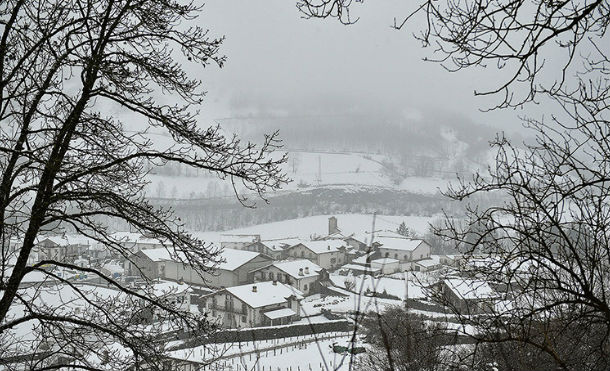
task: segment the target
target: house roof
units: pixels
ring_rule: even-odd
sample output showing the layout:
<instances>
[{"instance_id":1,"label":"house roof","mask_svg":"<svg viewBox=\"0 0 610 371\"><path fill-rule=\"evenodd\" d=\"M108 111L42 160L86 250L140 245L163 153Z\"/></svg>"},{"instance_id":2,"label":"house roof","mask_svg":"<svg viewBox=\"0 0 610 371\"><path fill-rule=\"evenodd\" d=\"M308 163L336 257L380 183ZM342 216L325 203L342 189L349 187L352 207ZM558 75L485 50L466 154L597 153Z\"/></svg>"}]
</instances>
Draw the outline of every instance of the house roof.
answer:
<instances>
[{"instance_id":1,"label":"house roof","mask_svg":"<svg viewBox=\"0 0 610 371\"><path fill-rule=\"evenodd\" d=\"M487 282L479 280L456 278L451 278L443 280L449 289L450 289L459 297L466 300L475 299L487 299L500 297L492 288L491 288Z\"/></svg>"},{"instance_id":2,"label":"house roof","mask_svg":"<svg viewBox=\"0 0 610 371\"><path fill-rule=\"evenodd\" d=\"M429 268L440 264L440 261L437 259L424 259L422 260L416 261L415 264L417 264L423 267Z\"/></svg>"},{"instance_id":3,"label":"house roof","mask_svg":"<svg viewBox=\"0 0 610 371\"><path fill-rule=\"evenodd\" d=\"M346 246L345 242L341 240L322 240L318 241L309 241L301 242L302 244L312 251L317 254L321 254L339 251L339 248Z\"/></svg>"},{"instance_id":4,"label":"house roof","mask_svg":"<svg viewBox=\"0 0 610 371\"><path fill-rule=\"evenodd\" d=\"M238 268L257 257L261 254L255 252L225 248L221 250L219 258L223 260L217 267L217 269L232 271ZM141 253L147 256L151 260L155 262L166 261L172 261L181 262L181 258L185 255L178 251L173 251L173 249L165 248L152 249L142 250Z\"/></svg>"},{"instance_id":5,"label":"house roof","mask_svg":"<svg viewBox=\"0 0 610 371\"><path fill-rule=\"evenodd\" d=\"M276 319L280 318L289 317L296 314L292 309L288 308L281 308L283 309L279 309L267 312L264 313L265 316L270 319Z\"/></svg>"},{"instance_id":6,"label":"house roof","mask_svg":"<svg viewBox=\"0 0 610 371\"><path fill-rule=\"evenodd\" d=\"M371 261L371 263L375 263L384 265L389 264L394 264L399 262L399 260L391 258L379 258L381 259L376 259Z\"/></svg>"},{"instance_id":7,"label":"house roof","mask_svg":"<svg viewBox=\"0 0 610 371\"><path fill-rule=\"evenodd\" d=\"M282 261L273 263L272 266L273 266L295 278L298 279L306 277L310 277L317 276L322 268L316 264L306 259L298 259L300 260L286 261ZM310 269L308 274L304 273L306 267ZM303 275L299 275L300 269L303 269Z\"/></svg>"},{"instance_id":8,"label":"house roof","mask_svg":"<svg viewBox=\"0 0 610 371\"><path fill-rule=\"evenodd\" d=\"M276 251L283 250L286 248L294 246L300 243L303 243L301 239L294 237L290 237L292 238L271 239L265 240L260 241L271 249L276 250Z\"/></svg>"},{"instance_id":9,"label":"house roof","mask_svg":"<svg viewBox=\"0 0 610 371\"><path fill-rule=\"evenodd\" d=\"M375 242L382 244L381 248L396 250L405 251L413 251L423 243L426 243L422 240L418 239L394 238L395 237L381 237L375 239Z\"/></svg>"},{"instance_id":10,"label":"house roof","mask_svg":"<svg viewBox=\"0 0 610 371\"><path fill-rule=\"evenodd\" d=\"M251 307L256 308L277 304L285 303L289 297L294 296L298 299L303 299L303 293L295 288L291 286L278 282L266 281L268 282L257 282L257 283L231 287L224 289ZM256 287L256 292L252 291L254 286Z\"/></svg>"}]
</instances>

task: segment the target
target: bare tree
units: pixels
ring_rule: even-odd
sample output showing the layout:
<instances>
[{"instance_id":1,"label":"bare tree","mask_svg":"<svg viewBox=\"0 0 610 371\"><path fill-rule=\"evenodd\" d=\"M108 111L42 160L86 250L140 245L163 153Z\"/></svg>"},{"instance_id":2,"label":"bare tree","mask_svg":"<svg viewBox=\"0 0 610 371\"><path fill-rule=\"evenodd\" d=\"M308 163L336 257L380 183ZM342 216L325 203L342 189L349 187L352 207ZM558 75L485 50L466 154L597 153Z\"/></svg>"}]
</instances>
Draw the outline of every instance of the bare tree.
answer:
<instances>
[{"instance_id":1,"label":"bare tree","mask_svg":"<svg viewBox=\"0 0 610 371\"><path fill-rule=\"evenodd\" d=\"M411 14L397 15L391 26L397 29L408 28L411 22L424 25L423 29L415 30L414 35L423 45L434 49L434 54L429 60L440 62L449 72L466 69L493 68L502 71L503 80L493 83L492 87L481 88L475 95L499 95L500 101L495 108L518 107L527 102L544 99L547 95L579 94L578 89L587 87L589 79L593 84L589 93L604 99L606 82L597 80L607 72L608 52L606 30L610 21L610 5L606 0L584 1L573 0L554 2L524 1L497 2L492 0L474 1L424 0L414 5ZM336 18L343 23L353 23L358 20L351 17L349 11L357 2L342 0L299 0L296 6L306 18ZM424 22L418 23L413 19L419 17Z\"/></svg>"},{"instance_id":2,"label":"bare tree","mask_svg":"<svg viewBox=\"0 0 610 371\"><path fill-rule=\"evenodd\" d=\"M488 171L477 173L471 181L463 180L446 194L460 201L475 201L467 208L465 218L451 216L435 231L460 246L468 264L466 274L491 283L504 295L503 300L488 306L486 315L471 315L455 308L462 320L476 329L473 335L493 353L492 363L505 369L526 369L530 366L580 370L608 369L610 323L609 290L610 278L609 221L609 153L610 61L606 29L610 21L610 5L606 0L545 2L533 1L446 1L424 0L414 7L413 13L398 16L392 25L397 29L406 28L412 18L423 16L425 24L416 37L436 51L433 58L450 71L491 67L502 72L492 87L474 94L499 96L499 102L493 109L528 106L529 102L543 102L550 113L545 119L523 118L523 123L536 138L522 146L501 135L491 142L497 156ZM302 0L297 6L308 17L336 17L345 23L346 8L354 4L338 0ZM477 204L476 197L490 193L504 199L489 206ZM487 364L474 354L471 366ZM524 357L520 365L510 361L513 356ZM487 260L482 264L472 264L483 257Z\"/></svg>"},{"instance_id":3,"label":"bare tree","mask_svg":"<svg viewBox=\"0 0 610 371\"><path fill-rule=\"evenodd\" d=\"M210 330L206 318L182 310L169 293L158 294L149 288L133 289L93 268L82 268L71 262L48 258L28 265L39 233L68 228L101 243L115 255L128 259L131 252L111 236L105 221L118 218L140 232L161 240L172 255L202 272L212 270L219 253L187 233L171 210L152 207L143 196L147 172L158 164L175 163L210 172L232 182L235 193L242 204L252 205L246 194L253 193L264 199L266 192L279 188L286 180L279 167L287 158L270 154L281 145L275 132L259 146L222 135L219 127L198 128L196 110L204 95L200 81L189 77L181 62L195 66L222 65L224 58L217 53L223 39L210 38L206 29L190 25L201 9L192 3L168 0L4 0L0 5L0 229L1 255L0 290L0 359L20 367L40 369L67 367L90 369L140 368L143 361L151 368L162 368L165 338L157 336L173 329ZM74 283L48 267L62 267L98 277L114 291L101 294ZM128 131L120 118L106 114L119 108L137 120L139 131ZM152 128L170 134L172 143L165 145L154 144L147 134ZM28 274L46 275L47 282L26 290L21 284ZM145 324L148 315L157 315L162 326ZM51 302L45 296L51 288L62 291Z\"/></svg>"}]
</instances>

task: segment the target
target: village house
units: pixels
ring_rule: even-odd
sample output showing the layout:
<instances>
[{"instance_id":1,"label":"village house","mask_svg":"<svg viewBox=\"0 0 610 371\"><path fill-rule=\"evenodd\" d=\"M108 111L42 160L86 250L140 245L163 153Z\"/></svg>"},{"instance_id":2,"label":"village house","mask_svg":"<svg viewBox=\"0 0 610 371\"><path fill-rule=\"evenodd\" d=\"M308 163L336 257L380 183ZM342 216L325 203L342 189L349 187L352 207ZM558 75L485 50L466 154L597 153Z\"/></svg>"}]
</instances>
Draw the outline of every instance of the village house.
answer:
<instances>
[{"instance_id":1,"label":"village house","mask_svg":"<svg viewBox=\"0 0 610 371\"><path fill-rule=\"evenodd\" d=\"M187 311L191 311L191 295L193 290L186 284L177 282L165 281L160 281L151 285L146 291L143 289L138 290L140 294L145 294L150 297L161 299L165 302L178 310ZM155 321L159 320L158 313L153 309L148 319L149 320Z\"/></svg>"},{"instance_id":2,"label":"village house","mask_svg":"<svg viewBox=\"0 0 610 371\"><path fill-rule=\"evenodd\" d=\"M211 320L216 320L226 328L239 328L288 324L300 318L300 302L303 298L302 292L295 288L277 281L267 281L226 288L203 297L200 306L201 312L207 312Z\"/></svg>"},{"instance_id":3,"label":"village house","mask_svg":"<svg viewBox=\"0 0 610 371\"><path fill-rule=\"evenodd\" d=\"M127 261L125 270L126 274L136 276L143 275L151 279L159 278L185 282L190 284L218 288L229 287L251 282L252 278L250 272L268 264L273 260L269 257L255 252L223 248L220 258L224 260L216 266L213 273L204 272L200 274L188 264L183 263L172 250L164 248L157 249L142 250L135 254Z\"/></svg>"},{"instance_id":4,"label":"village house","mask_svg":"<svg viewBox=\"0 0 610 371\"><path fill-rule=\"evenodd\" d=\"M57 235L53 236L40 236L35 243L34 249L38 252L38 258L40 261L45 260L53 260L63 262L72 262L85 252L88 250L91 240L83 236L73 235Z\"/></svg>"},{"instance_id":5,"label":"village house","mask_svg":"<svg viewBox=\"0 0 610 371\"><path fill-rule=\"evenodd\" d=\"M298 260L273 262L273 264L260 268L254 271L254 281L261 281L276 280L282 282L298 289L306 296L319 292L318 283L322 280L326 280L328 277L327 271L316 264L306 259L300 259Z\"/></svg>"},{"instance_id":6,"label":"village house","mask_svg":"<svg viewBox=\"0 0 610 371\"><path fill-rule=\"evenodd\" d=\"M397 238L391 237L380 237L375 240L375 245L379 252L380 258L390 258L399 260L400 271L410 270L414 270L416 269L412 263L415 261L426 259L430 256L431 248L429 244L422 240L418 239Z\"/></svg>"},{"instance_id":7,"label":"village house","mask_svg":"<svg viewBox=\"0 0 610 371\"><path fill-rule=\"evenodd\" d=\"M286 249L284 254L288 257L308 259L319 266L330 271L346 263L347 263L347 249L344 242L341 240L322 240L318 241L308 241L299 243Z\"/></svg>"},{"instance_id":8,"label":"village house","mask_svg":"<svg viewBox=\"0 0 610 371\"><path fill-rule=\"evenodd\" d=\"M439 282L439 288L446 305L450 306L462 314L476 314L487 313L501 297L497 292L493 290L487 282L481 280L458 278L449 278Z\"/></svg>"}]
</instances>

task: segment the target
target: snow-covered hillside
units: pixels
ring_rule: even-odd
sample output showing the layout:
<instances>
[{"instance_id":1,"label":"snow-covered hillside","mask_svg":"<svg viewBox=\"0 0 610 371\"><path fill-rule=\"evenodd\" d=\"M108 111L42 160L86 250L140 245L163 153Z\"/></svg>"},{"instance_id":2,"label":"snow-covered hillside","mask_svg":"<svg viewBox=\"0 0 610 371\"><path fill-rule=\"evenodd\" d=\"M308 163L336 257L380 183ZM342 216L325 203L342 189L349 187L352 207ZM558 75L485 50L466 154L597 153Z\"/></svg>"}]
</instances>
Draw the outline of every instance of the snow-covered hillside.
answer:
<instances>
[{"instance_id":1,"label":"snow-covered hillside","mask_svg":"<svg viewBox=\"0 0 610 371\"><path fill-rule=\"evenodd\" d=\"M357 153L304 152L296 151L289 153L289 160L284 166L284 170L292 182L286 185L282 191L292 191L318 187L339 186L343 187L354 186L380 187L422 194L433 194L445 189L449 180L430 177L406 177L397 184L390 177L386 164L393 162L390 158L380 155ZM233 195L230 184L211 175L202 173L189 176L151 174L147 177L150 182L147 188L147 195L154 198L171 198L182 199L228 197Z\"/></svg>"}]
</instances>

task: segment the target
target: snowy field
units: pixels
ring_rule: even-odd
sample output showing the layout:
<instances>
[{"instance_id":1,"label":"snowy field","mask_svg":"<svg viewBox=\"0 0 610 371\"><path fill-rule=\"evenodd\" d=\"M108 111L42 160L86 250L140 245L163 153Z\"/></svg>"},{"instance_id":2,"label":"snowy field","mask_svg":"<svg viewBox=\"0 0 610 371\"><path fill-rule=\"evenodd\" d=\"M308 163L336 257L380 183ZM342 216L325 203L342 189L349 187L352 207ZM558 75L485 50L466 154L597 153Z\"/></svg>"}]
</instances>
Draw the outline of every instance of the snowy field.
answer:
<instances>
[{"instance_id":1,"label":"snowy field","mask_svg":"<svg viewBox=\"0 0 610 371\"><path fill-rule=\"evenodd\" d=\"M448 180L430 177L408 177L402 180L400 184L394 184L384 170L382 163L384 156L371 154L355 153L295 152L289 154L289 161L283 165L283 170L292 181L283 187L283 191L291 191L313 187L339 185L346 188L350 185L388 188L407 191L420 194L433 194L447 189ZM161 175L151 174L147 177L150 183L146 189L146 193L151 197L185 199L219 197L234 197L230 185L227 181L222 181L215 176L203 173L198 176Z\"/></svg>"},{"instance_id":2,"label":"snowy field","mask_svg":"<svg viewBox=\"0 0 610 371\"><path fill-rule=\"evenodd\" d=\"M320 335L312 335L244 343L233 343L209 345L183 350L175 351L170 355L175 359L186 360L199 363L210 363L205 369L214 370L254 370L285 371L332 370L340 371L349 370L350 356L333 352L332 347L334 343L343 346L350 346L351 333L331 333ZM356 342L355 347L365 346L360 342ZM355 356L354 361L359 357Z\"/></svg>"}]
</instances>

